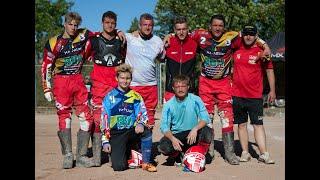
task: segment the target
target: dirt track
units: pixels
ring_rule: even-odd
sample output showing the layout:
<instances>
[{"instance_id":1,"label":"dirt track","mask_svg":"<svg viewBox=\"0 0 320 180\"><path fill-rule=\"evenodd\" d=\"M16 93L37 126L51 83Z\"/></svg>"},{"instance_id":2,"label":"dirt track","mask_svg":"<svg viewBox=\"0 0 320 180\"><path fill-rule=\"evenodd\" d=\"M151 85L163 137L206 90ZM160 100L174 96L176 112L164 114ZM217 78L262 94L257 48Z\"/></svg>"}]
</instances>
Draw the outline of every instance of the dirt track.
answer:
<instances>
[{"instance_id":1,"label":"dirt track","mask_svg":"<svg viewBox=\"0 0 320 180\"><path fill-rule=\"evenodd\" d=\"M172 166L166 166L162 165L166 160L166 156L160 155L156 156L158 173L151 173L138 169L132 169L122 172L114 172L108 163L104 163L101 167L87 168L75 168L67 170L61 169L62 161L61 151L57 134L57 118L56 114L50 113L35 113L35 179L57 179L61 180L66 179L106 179L126 179L130 180L153 179L164 179L169 180L169 178L188 180L200 179L231 180L237 179L250 180L260 180L275 179L280 180L285 179L285 130L284 109L276 108L277 113L274 117L270 116L264 116L264 122L267 138L267 146L271 155L276 162L274 165L266 165L262 163L258 163L257 154L252 154L254 158L249 162L241 164L237 166L233 166L226 163L221 156L222 146L220 124L216 116L214 121L215 133L215 140L216 158L211 164L207 164L205 172L199 173L191 173L183 172L182 169ZM76 152L76 132L80 126L77 119L73 118L72 129L72 140L73 152ZM158 142L162 136L158 129L160 120L157 119L153 137L153 142ZM252 149L259 153L253 137L253 129L249 124L249 141L252 145ZM239 156L241 152L240 144L237 135L235 135L236 155ZM158 110L155 118L160 119L160 114ZM237 132L236 126L234 131ZM279 113L280 109L282 113Z\"/></svg>"}]
</instances>

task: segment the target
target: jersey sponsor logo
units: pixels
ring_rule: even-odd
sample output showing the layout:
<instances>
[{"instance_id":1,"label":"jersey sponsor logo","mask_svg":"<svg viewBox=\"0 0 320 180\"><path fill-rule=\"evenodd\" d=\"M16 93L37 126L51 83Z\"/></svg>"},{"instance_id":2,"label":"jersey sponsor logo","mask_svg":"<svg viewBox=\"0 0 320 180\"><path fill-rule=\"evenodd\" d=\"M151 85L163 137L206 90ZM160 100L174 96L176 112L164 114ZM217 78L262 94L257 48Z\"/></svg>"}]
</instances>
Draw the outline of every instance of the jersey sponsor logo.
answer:
<instances>
[{"instance_id":1,"label":"jersey sponsor logo","mask_svg":"<svg viewBox=\"0 0 320 180\"><path fill-rule=\"evenodd\" d=\"M226 53L218 51L212 51L214 52L210 51L206 51L207 54L219 56L222 56Z\"/></svg>"},{"instance_id":2,"label":"jersey sponsor logo","mask_svg":"<svg viewBox=\"0 0 320 180\"><path fill-rule=\"evenodd\" d=\"M66 55L72 53L77 52L82 50L82 47L76 47L78 48L74 48L70 50L67 50L63 51L64 55ZM60 49L63 49L63 45L62 48Z\"/></svg>"},{"instance_id":3,"label":"jersey sponsor logo","mask_svg":"<svg viewBox=\"0 0 320 180\"><path fill-rule=\"evenodd\" d=\"M174 51L172 51L171 54L178 54L178 52Z\"/></svg>"},{"instance_id":4,"label":"jersey sponsor logo","mask_svg":"<svg viewBox=\"0 0 320 180\"><path fill-rule=\"evenodd\" d=\"M116 116L117 128L119 129L130 128L131 126L131 122L132 122L130 117L128 116Z\"/></svg>"},{"instance_id":5,"label":"jersey sponsor logo","mask_svg":"<svg viewBox=\"0 0 320 180\"><path fill-rule=\"evenodd\" d=\"M256 64L256 62L257 56L251 55L249 55L249 58L248 63L251 64Z\"/></svg>"},{"instance_id":6,"label":"jersey sponsor logo","mask_svg":"<svg viewBox=\"0 0 320 180\"><path fill-rule=\"evenodd\" d=\"M186 56L188 54L193 54L193 52L185 52Z\"/></svg>"},{"instance_id":7,"label":"jersey sponsor logo","mask_svg":"<svg viewBox=\"0 0 320 180\"><path fill-rule=\"evenodd\" d=\"M107 66L112 66L116 58L116 56L110 53L104 56L104 60L107 64Z\"/></svg>"},{"instance_id":8,"label":"jersey sponsor logo","mask_svg":"<svg viewBox=\"0 0 320 180\"><path fill-rule=\"evenodd\" d=\"M64 59L64 63L66 67L68 67L80 64L80 63L82 60L82 56L80 55L75 55L73 56L65 57Z\"/></svg>"},{"instance_id":9,"label":"jersey sponsor logo","mask_svg":"<svg viewBox=\"0 0 320 180\"><path fill-rule=\"evenodd\" d=\"M119 112L131 113L134 111L131 109L129 109L125 107L121 108L119 108Z\"/></svg>"}]
</instances>

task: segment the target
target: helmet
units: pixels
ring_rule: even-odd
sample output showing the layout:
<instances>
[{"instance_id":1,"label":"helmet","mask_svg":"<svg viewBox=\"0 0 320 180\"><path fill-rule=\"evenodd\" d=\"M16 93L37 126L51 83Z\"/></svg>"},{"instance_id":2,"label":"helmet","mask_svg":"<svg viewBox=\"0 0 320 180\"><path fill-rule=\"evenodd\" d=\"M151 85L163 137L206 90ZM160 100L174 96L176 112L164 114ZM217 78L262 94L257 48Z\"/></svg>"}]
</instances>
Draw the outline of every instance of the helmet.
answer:
<instances>
[{"instance_id":1,"label":"helmet","mask_svg":"<svg viewBox=\"0 0 320 180\"><path fill-rule=\"evenodd\" d=\"M183 162L186 168L187 167L190 171L197 172L201 172L204 170L205 164L205 152L206 152L204 147L199 145L195 145L195 146L190 147L186 152L183 158Z\"/></svg>"},{"instance_id":2,"label":"helmet","mask_svg":"<svg viewBox=\"0 0 320 180\"><path fill-rule=\"evenodd\" d=\"M142 163L142 154L134 150L131 150L131 159L128 160L128 164L129 168L138 168Z\"/></svg>"}]
</instances>

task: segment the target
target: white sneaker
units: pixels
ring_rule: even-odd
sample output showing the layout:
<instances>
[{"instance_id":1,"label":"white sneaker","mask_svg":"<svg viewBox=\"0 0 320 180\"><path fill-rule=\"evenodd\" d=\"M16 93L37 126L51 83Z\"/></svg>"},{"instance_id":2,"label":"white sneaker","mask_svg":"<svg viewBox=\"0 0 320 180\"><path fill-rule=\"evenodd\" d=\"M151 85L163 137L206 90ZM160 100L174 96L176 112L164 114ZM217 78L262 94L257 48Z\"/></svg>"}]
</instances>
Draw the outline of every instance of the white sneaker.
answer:
<instances>
[{"instance_id":1,"label":"white sneaker","mask_svg":"<svg viewBox=\"0 0 320 180\"><path fill-rule=\"evenodd\" d=\"M262 162L266 164L274 164L275 162L276 161L272 160L268 152L264 152L266 153L261 154L258 159L259 162Z\"/></svg>"},{"instance_id":2,"label":"white sneaker","mask_svg":"<svg viewBox=\"0 0 320 180\"><path fill-rule=\"evenodd\" d=\"M242 153L239 161L242 162L246 162L250 161L252 157L251 157L250 153L249 153L246 151L242 151Z\"/></svg>"}]
</instances>

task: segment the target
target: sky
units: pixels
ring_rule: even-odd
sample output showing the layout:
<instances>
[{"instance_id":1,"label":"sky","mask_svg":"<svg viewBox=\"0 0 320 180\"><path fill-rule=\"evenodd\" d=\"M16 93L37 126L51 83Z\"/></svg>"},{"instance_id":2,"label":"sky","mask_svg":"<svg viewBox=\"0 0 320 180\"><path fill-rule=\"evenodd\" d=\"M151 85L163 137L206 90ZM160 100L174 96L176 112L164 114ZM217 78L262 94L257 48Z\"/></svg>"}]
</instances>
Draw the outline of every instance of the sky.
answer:
<instances>
[{"instance_id":1,"label":"sky","mask_svg":"<svg viewBox=\"0 0 320 180\"><path fill-rule=\"evenodd\" d=\"M139 20L140 15L144 13L149 13L155 16L154 10L157 2L157 0L74 0L74 4L71 8L71 11L75 11L79 13L82 17L82 23L80 27L85 27L93 31L102 31L101 19L104 12L111 10L117 14L117 28L125 32L130 28L132 20L133 20L135 16Z\"/></svg>"}]
</instances>

